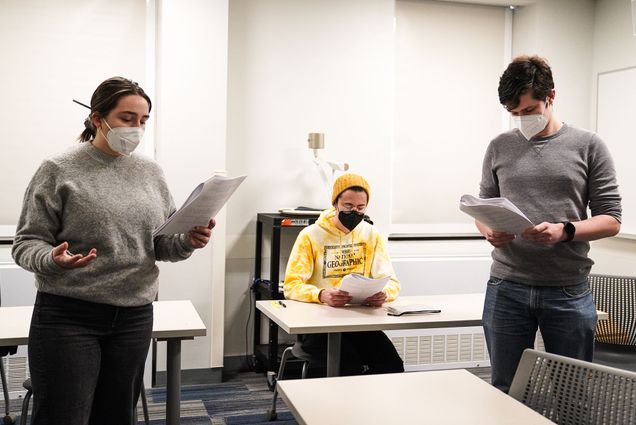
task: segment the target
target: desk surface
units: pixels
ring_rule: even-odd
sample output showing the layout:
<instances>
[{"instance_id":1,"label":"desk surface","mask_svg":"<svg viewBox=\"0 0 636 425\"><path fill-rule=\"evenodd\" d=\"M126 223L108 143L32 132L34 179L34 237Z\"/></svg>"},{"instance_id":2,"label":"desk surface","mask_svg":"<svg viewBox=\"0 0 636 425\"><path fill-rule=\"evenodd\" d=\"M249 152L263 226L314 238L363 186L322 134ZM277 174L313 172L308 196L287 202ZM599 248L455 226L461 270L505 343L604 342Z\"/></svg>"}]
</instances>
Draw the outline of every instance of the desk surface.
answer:
<instances>
[{"instance_id":1,"label":"desk surface","mask_svg":"<svg viewBox=\"0 0 636 425\"><path fill-rule=\"evenodd\" d=\"M177 301L158 301L153 303L154 307L153 338L165 339L170 338L188 338L206 335L206 328L190 300L179 300ZM19 307L0 307L0 346L27 345L30 324L33 306L21 306Z\"/></svg>"},{"instance_id":2,"label":"desk surface","mask_svg":"<svg viewBox=\"0 0 636 425\"><path fill-rule=\"evenodd\" d=\"M291 300L284 300L285 308L273 301L257 301L255 306L287 333L292 334L324 333L379 330L417 329L455 327L481 326L481 322L484 299L484 293L475 294L460 294L417 296L404 296L397 299L393 304L422 304L434 308L440 309L442 313L407 315L396 317L387 315L386 310L381 307L349 306L341 308L336 308L321 304L300 302ZM607 319L607 313L598 311L599 320Z\"/></svg>"},{"instance_id":3,"label":"desk surface","mask_svg":"<svg viewBox=\"0 0 636 425\"><path fill-rule=\"evenodd\" d=\"M300 425L398 424L460 424L487 425L508 424L525 425L553 424L552 422L465 370L448 370L444 371L414 372L409 373L278 381L277 386L282 396Z\"/></svg>"},{"instance_id":4,"label":"desk surface","mask_svg":"<svg viewBox=\"0 0 636 425\"><path fill-rule=\"evenodd\" d=\"M441 313L428 314L408 315L398 317L388 316L386 310L381 307L350 306L342 308L336 308L326 305L285 300L286 308L270 301L256 301L256 307L289 334L381 330L412 329L453 327L474 326L481 326L484 294L461 294L399 297L394 304L422 304L441 310Z\"/></svg>"}]
</instances>

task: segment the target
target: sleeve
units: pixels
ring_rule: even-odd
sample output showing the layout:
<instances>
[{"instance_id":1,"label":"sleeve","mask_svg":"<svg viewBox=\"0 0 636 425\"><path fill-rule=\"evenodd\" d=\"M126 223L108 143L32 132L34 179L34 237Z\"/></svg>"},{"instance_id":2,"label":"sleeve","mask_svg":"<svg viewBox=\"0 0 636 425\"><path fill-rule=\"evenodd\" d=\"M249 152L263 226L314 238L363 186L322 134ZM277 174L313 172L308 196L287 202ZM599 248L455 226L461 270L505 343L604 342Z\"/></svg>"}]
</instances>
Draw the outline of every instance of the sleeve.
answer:
<instances>
[{"instance_id":1,"label":"sleeve","mask_svg":"<svg viewBox=\"0 0 636 425\"><path fill-rule=\"evenodd\" d=\"M397 298L401 288L401 284L397 278L390 259L386 246L382 237L378 234L376 234L376 239L371 274L371 278L380 278L388 276L391 278L385 286L383 290L387 295L387 301L393 301Z\"/></svg>"},{"instance_id":2,"label":"sleeve","mask_svg":"<svg viewBox=\"0 0 636 425\"><path fill-rule=\"evenodd\" d=\"M492 141L488 147L485 154L482 166L482 176L480 184L479 198L491 198L500 196L499 184L496 172L494 168L494 159L495 153L494 144Z\"/></svg>"},{"instance_id":3,"label":"sleeve","mask_svg":"<svg viewBox=\"0 0 636 425\"><path fill-rule=\"evenodd\" d=\"M153 239L155 254L156 261L178 262L189 258L194 251L194 247L190 246L188 234L175 234L173 235L163 235L157 236ZM163 172L157 166L157 172L160 186L166 200L166 219L176 212L176 207L172 196L167 186Z\"/></svg>"},{"instance_id":4,"label":"sleeve","mask_svg":"<svg viewBox=\"0 0 636 425\"><path fill-rule=\"evenodd\" d=\"M57 180L58 168L52 163L47 161L40 166L29 183L24 196L22 209L17 228L12 250L12 255L16 263L23 268L34 273L42 275L55 275L64 273L65 269L56 264L53 260L52 253L52 248L60 243L56 238L60 228L64 205L60 192L57 188Z\"/></svg>"},{"instance_id":5,"label":"sleeve","mask_svg":"<svg viewBox=\"0 0 636 425\"><path fill-rule=\"evenodd\" d=\"M614 217L619 222L621 222L622 211L621 202L621 197L618 190L618 185L616 177L616 172L612 158L606 146L598 136L594 134L588 157L588 186L589 206L592 216L607 215Z\"/></svg>"},{"instance_id":6,"label":"sleeve","mask_svg":"<svg viewBox=\"0 0 636 425\"><path fill-rule=\"evenodd\" d=\"M319 296L320 290L317 286L307 283L314 271L314 256L311 241L307 234L303 231L299 235L295 242L290 255L286 270L284 284L284 295L286 299L319 303Z\"/></svg>"},{"instance_id":7,"label":"sleeve","mask_svg":"<svg viewBox=\"0 0 636 425\"><path fill-rule=\"evenodd\" d=\"M156 261L176 262L188 259L194 251L194 248L190 245L188 235L186 234L177 234L173 235L161 235L154 238L155 254Z\"/></svg>"}]
</instances>

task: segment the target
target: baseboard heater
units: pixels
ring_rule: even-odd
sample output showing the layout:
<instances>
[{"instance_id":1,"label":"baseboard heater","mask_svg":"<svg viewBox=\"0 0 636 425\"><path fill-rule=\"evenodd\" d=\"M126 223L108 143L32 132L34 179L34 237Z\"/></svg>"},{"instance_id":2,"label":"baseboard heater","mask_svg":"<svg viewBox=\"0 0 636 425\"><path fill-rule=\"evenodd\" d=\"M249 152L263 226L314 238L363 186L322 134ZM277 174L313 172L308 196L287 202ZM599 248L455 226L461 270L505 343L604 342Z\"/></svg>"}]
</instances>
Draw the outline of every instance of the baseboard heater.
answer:
<instances>
[{"instance_id":1,"label":"baseboard heater","mask_svg":"<svg viewBox=\"0 0 636 425\"><path fill-rule=\"evenodd\" d=\"M387 335L393 343L404 362L405 371L416 371L480 367L489 367L490 363L482 327L462 327L457 328L422 329L386 331Z\"/></svg>"}]
</instances>

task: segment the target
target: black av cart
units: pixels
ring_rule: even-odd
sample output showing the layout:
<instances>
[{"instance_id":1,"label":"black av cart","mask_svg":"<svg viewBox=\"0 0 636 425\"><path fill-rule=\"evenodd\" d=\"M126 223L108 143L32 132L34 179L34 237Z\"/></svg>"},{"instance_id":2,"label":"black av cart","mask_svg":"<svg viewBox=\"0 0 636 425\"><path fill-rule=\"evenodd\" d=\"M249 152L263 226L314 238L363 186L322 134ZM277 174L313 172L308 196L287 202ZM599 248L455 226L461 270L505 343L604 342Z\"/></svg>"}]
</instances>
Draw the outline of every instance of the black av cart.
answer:
<instances>
[{"instance_id":1,"label":"black av cart","mask_svg":"<svg viewBox=\"0 0 636 425\"><path fill-rule=\"evenodd\" d=\"M277 213L258 213L256 223L255 259L254 280L251 287L254 294L254 300L276 300L285 298L279 289L280 277L281 243L281 235L283 231L299 233L301 229L315 222L319 215L319 211L314 214L290 215L285 215ZM254 323L254 353L256 369L264 369L268 371L274 371L278 369L278 363L281 351L278 346L278 326L273 321L269 321L268 330L268 344L261 344L261 313L253 306L255 312ZM269 277L262 277L262 256L264 235L270 235L270 248L271 252Z\"/></svg>"}]
</instances>

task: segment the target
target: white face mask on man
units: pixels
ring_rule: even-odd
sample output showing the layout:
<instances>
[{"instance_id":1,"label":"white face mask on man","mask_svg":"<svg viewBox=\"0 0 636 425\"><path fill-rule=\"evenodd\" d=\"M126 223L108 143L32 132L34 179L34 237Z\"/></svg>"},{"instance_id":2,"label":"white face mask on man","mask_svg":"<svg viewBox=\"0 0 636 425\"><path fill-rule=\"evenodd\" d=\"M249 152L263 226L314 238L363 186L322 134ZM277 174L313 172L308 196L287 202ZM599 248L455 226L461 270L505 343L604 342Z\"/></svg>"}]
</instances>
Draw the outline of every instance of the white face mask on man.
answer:
<instances>
[{"instance_id":1,"label":"white face mask on man","mask_svg":"<svg viewBox=\"0 0 636 425\"><path fill-rule=\"evenodd\" d=\"M532 114L534 115L516 116L512 116L513 122L515 127L519 129L523 136L528 140L544 130L547 125L548 121L543 114Z\"/></svg>"},{"instance_id":2,"label":"white face mask on man","mask_svg":"<svg viewBox=\"0 0 636 425\"><path fill-rule=\"evenodd\" d=\"M535 136L541 132L545 129L548 123L548 119L544 116L545 110L544 113L538 114L526 115L512 116L513 123L515 127L519 129L523 136L528 140ZM548 104L546 101L546 111Z\"/></svg>"},{"instance_id":3,"label":"white face mask on man","mask_svg":"<svg viewBox=\"0 0 636 425\"><path fill-rule=\"evenodd\" d=\"M135 150L142 140L144 135L144 129L140 127L120 127L112 128L104 119L104 123L109 127L109 132L105 135L108 145L112 150L123 155L130 155Z\"/></svg>"}]
</instances>

